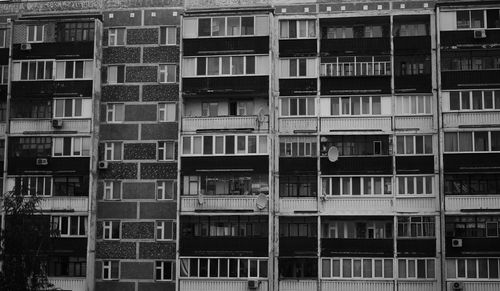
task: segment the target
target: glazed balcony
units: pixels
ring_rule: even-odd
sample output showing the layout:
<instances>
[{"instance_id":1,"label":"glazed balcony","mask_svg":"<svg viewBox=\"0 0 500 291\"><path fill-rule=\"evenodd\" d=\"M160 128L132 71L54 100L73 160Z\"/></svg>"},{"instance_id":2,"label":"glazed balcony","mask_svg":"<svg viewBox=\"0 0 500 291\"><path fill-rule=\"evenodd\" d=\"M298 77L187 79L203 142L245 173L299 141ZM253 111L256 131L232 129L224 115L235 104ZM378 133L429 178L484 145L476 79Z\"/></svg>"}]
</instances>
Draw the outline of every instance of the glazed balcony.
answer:
<instances>
[{"instance_id":1,"label":"glazed balcony","mask_svg":"<svg viewBox=\"0 0 500 291\"><path fill-rule=\"evenodd\" d=\"M392 131L392 118L389 116L372 117L374 116L366 117L348 117L330 116L325 117L321 117L320 123L321 133L328 133L332 131L339 130L358 130L375 131L388 132Z\"/></svg>"},{"instance_id":2,"label":"glazed balcony","mask_svg":"<svg viewBox=\"0 0 500 291\"><path fill-rule=\"evenodd\" d=\"M31 49L25 50L21 49L21 44L13 44L13 60L32 59L53 59L64 58L70 56L74 59L93 59L94 55L94 42L90 41L74 41L70 42L56 42L30 43Z\"/></svg>"},{"instance_id":3,"label":"glazed balcony","mask_svg":"<svg viewBox=\"0 0 500 291\"><path fill-rule=\"evenodd\" d=\"M488 212L488 209L495 213L500 207L500 195L446 195L445 198L445 209L446 213L460 213L464 210Z\"/></svg>"},{"instance_id":4,"label":"glazed balcony","mask_svg":"<svg viewBox=\"0 0 500 291\"><path fill-rule=\"evenodd\" d=\"M318 123L316 117L283 117L278 119L278 124L279 132L282 133L307 132L317 132L318 128Z\"/></svg>"},{"instance_id":5,"label":"glazed balcony","mask_svg":"<svg viewBox=\"0 0 500 291\"><path fill-rule=\"evenodd\" d=\"M53 287L57 289L58 290L64 290L81 291L85 291L87 286L86 285L86 279L83 277L48 277L48 281L54 285Z\"/></svg>"},{"instance_id":6,"label":"glazed balcony","mask_svg":"<svg viewBox=\"0 0 500 291\"><path fill-rule=\"evenodd\" d=\"M330 214L360 215L372 215L390 213L393 211L393 199L392 195L385 195L387 196L373 197L347 197L327 196L321 199L320 206L320 212L325 215Z\"/></svg>"},{"instance_id":7,"label":"glazed balcony","mask_svg":"<svg viewBox=\"0 0 500 291\"><path fill-rule=\"evenodd\" d=\"M500 113L497 111L481 111L477 112L443 112L443 123L445 128L458 128L459 126L470 125L475 125L473 126L482 125L495 125L500 124Z\"/></svg>"},{"instance_id":8,"label":"glazed balcony","mask_svg":"<svg viewBox=\"0 0 500 291\"><path fill-rule=\"evenodd\" d=\"M55 132L67 133L71 132L78 133L89 133L91 129L91 119L68 119L62 120L62 126L57 128L53 126L53 119L16 119L11 120L10 126L10 130L11 134L17 134L40 133L44 132L47 133L57 133Z\"/></svg>"},{"instance_id":9,"label":"glazed balcony","mask_svg":"<svg viewBox=\"0 0 500 291\"><path fill-rule=\"evenodd\" d=\"M42 211L63 212L87 212L88 208L88 197L80 196L54 196L50 197L45 197L41 200L40 207Z\"/></svg>"},{"instance_id":10,"label":"glazed balcony","mask_svg":"<svg viewBox=\"0 0 500 291\"><path fill-rule=\"evenodd\" d=\"M266 115L263 122L259 122L258 116L254 115L250 115L246 116L226 116L204 117L184 117L182 121L182 130L185 132L190 132L214 130L240 130L245 129L255 131L262 131L267 132L269 128L269 117L270 116Z\"/></svg>"},{"instance_id":11,"label":"glazed balcony","mask_svg":"<svg viewBox=\"0 0 500 291\"><path fill-rule=\"evenodd\" d=\"M395 129L403 130L406 129L412 129L422 131L433 131L434 127L433 115L411 115L407 116L394 116L394 125Z\"/></svg>"},{"instance_id":12,"label":"glazed balcony","mask_svg":"<svg viewBox=\"0 0 500 291\"><path fill-rule=\"evenodd\" d=\"M267 201L265 205L257 205L257 196L253 196L249 195L245 196L239 195L201 195L199 196L181 196L181 212L187 213L204 212L218 212L216 213L225 212L250 212L267 213L269 206Z\"/></svg>"},{"instance_id":13,"label":"glazed balcony","mask_svg":"<svg viewBox=\"0 0 500 291\"><path fill-rule=\"evenodd\" d=\"M269 76L245 76L241 77L215 77L183 78L183 94L186 99L191 96L196 97L221 97L225 96L233 98L240 97L268 97L269 93Z\"/></svg>"},{"instance_id":14,"label":"glazed balcony","mask_svg":"<svg viewBox=\"0 0 500 291\"><path fill-rule=\"evenodd\" d=\"M321 241L321 256L353 256L355 255L383 257L392 257L394 247L392 238L376 239L371 238L369 239L358 239L336 238L323 238Z\"/></svg>"},{"instance_id":15,"label":"glazed balcony","mask_svg":"<svg viewBox=\"0 0 500 291\"><path fill-rule=\"evenodd\" d=\"M180 278L179 281L180 290L193 290L216 291L243 291L248 290L248 281L252 279L200 279L198 278L194 279ZM259 284L258 288L251 290L260 291L268 291L268 280L259 280Z\"/></svg>"}]
</instances>

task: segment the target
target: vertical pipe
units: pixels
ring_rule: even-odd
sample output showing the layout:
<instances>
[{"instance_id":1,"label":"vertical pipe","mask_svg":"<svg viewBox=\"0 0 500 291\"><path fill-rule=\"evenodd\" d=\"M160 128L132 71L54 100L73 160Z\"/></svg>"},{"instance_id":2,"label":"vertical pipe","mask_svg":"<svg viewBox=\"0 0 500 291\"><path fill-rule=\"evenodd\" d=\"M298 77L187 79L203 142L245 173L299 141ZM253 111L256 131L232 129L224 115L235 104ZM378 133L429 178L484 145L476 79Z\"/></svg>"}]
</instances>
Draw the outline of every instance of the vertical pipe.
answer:
<instances>
[{"instance_id":1,"label":"vertical pipe","mask_svg":"<svg viewBox=\"0 0 500 291\"><path fill-rule=\"evenodd\" d=\"M182 181L181 170L181 161L180 154L182 151L182 124L184 108L183 104L182 91L182 81L183 47L183 16L181 13L179 20L179 80L179 90L178 94L179 98L178 105L178 144L177 177L178 182L176 188L177 197L176 198L176 224L175 259L175 290L178 291L180 290L180 260L179 256L180 228L181 199L181 185Z\"/></svg>"}]
</instances>

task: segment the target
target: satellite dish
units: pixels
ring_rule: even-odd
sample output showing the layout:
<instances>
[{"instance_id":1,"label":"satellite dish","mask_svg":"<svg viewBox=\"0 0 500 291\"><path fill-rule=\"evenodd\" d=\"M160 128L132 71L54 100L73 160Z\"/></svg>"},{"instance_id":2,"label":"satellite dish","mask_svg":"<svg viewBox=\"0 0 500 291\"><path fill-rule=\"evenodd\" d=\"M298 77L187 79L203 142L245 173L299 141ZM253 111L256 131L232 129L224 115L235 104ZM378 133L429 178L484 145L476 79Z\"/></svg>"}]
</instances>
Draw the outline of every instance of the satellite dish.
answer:
<instances>
[{"instance_id":1,"label":"satellite dish","mask_svg":"<svg viewBox=\"0 0 500 291\"><path fill-rule=\"evenodd\" d=\"M260 193L257 197L256 201L256 205L259 210L262 210L267 207L268 199L266 194Z\"/></svg>"},{"instance_id":2,"label":"satellite dish","mask_svg":"<svg viewBox=\"0 0 500 291\"><path fill-rule=\"evenodd\" d=\"M328 153L328 158L330 162L336 162L338 160L339 154L337 147L333 146L329 148Z\"/></svg>"},{"instance_id":3,"label":"satellite dish","mask_svg":"<svg viewBox=\"0 0 500 291\"><path fill-rule=\"evenodd\" d=\"M261 123L265 122L266 115L265 117L265 115L264 110L265 109L261 108L258 110L257 119L259 123Z\"/></svg>"}]
</instances>

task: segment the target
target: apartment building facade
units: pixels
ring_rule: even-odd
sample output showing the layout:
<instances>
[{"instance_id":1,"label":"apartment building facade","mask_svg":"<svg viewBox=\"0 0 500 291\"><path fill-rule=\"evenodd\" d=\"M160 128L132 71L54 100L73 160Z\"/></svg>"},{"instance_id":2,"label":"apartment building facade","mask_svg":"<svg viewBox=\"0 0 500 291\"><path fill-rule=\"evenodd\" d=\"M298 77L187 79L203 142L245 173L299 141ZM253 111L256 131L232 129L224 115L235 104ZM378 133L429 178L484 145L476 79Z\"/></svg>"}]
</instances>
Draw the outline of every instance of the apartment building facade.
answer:
<instances>
[{"instance_id":1,"label":"apartment building facade","mask_svg":"<svg viewBox=\"0 0 500 291\"><path fill-rule=\"evenodd\" d=\"M63 1L1 3L4 46L0 45L1 85L0 121L4 113L4 192L16 186L28 189L26 195L43 195L44 221L60 232L47 252L50 280L64 290L495 290L499 288L498 166L500 86L495 74L500 68L498 41L500 5L497 1L264 1Z\"/></svg>"}]
</instances>

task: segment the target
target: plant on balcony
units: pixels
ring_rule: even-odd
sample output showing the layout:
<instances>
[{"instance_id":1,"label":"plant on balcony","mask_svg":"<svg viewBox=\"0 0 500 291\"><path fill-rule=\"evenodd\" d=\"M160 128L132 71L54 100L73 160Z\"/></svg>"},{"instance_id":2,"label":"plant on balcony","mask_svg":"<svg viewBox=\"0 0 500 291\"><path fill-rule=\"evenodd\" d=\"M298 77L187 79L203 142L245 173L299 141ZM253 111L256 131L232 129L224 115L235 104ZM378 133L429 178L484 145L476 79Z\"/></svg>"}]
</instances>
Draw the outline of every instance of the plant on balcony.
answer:
<instances>
[{"instance_id":1,"label":"plant on balcony","mask_svg":"<svg viewBox=\"0 0 500 291\"><path fill-rule=\"evenodd\" d=\"M2 208L2 229L0 235L0 290L15 291L54 290L48 280L45 265L44 249L48 243L50 236L50 231L48 225L43 225L41 220L39 204L43 198L36 196L25 196L20 188L17 187L10 191L4 194L0 201Z\"/></svg>"}]
</instances>

